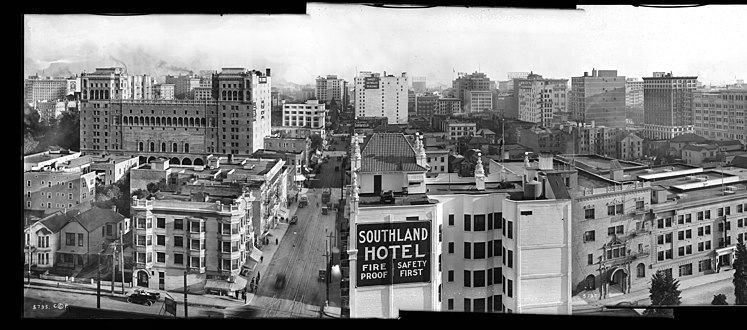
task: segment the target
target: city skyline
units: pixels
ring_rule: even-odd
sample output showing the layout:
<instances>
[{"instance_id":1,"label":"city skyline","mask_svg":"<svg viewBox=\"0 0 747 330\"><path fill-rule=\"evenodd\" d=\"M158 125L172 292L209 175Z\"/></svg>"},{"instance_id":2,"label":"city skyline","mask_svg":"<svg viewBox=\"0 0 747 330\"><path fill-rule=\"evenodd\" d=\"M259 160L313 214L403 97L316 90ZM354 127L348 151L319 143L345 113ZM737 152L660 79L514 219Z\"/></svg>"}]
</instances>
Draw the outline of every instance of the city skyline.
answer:
<instances>
[{"instance_id":1,"label":"city skyline","mask_svg":"<svg viewBox=\"0 0 747 330\"><path fill-rule=\"evenodd\" d=\"M69 71L73 74L82 69L91 71L100 66L126 66L135 74L151 74L161 77L167 74L225 67L272 68L279 83L312 84L318 75L336 74L350 81L359 70L425 76L430 85L450 84L458 72L484 71L494 81L505 80L508 72L533 71L549 78L568 78L593 69L612 69L627 77L645 77L656 71L672 71L676 75L698 76L705 84L727 84L747 76L743 62L747 55L747 48L736 42L747 25L742 19L747 13L747 6L713 6L667 9L620 6L579 6L579 10L464 8L443 7L401 10L352 5L308 4L307 15L157 15L131 16L59 15L26 15L24 21L24 74L28 75ZM707 40L703 47L693 47Z\"/></svg>"}]
</instances>

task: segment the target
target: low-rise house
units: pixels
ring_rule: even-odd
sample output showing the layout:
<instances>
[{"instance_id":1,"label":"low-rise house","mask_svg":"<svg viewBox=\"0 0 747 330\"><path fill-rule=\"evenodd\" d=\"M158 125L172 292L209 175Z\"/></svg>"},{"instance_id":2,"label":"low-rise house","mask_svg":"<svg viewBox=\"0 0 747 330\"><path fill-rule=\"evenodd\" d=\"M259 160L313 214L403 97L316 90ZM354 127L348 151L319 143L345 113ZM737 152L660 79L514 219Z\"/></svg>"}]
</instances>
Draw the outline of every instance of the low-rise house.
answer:
<instances>
[{"instance_id":1,"label":"low-rise house","mask_svg":"<svg viewBox=\"0 0 747 330\"><path fill-rule=\"evenodd\" d=\"M88 210L75 216L61 228L59 237L61 244L58 252L57 266L67 268L81 269L98 260L98 254L104 251L110 243L118 239L121 230L127 231L129 227L129 219L110 209L102 209L95 206Z\"/></svg>"},{"instance_id":2,"label":"low-rise house","mask_svg":"<svg viewBox=\"0 0 747 330\"><path fill-rule=\"evenodd\" d=\"M58 211L51 214L46 217L27 226L24 231L26 239L24 254L27 265L29 262L29 255L32 268L50 269L55 267L56 263L56 252L61 248L60 232L62 228L74 217L81 213L76 209L67 211Z\"/></svg>"}]
</instances>

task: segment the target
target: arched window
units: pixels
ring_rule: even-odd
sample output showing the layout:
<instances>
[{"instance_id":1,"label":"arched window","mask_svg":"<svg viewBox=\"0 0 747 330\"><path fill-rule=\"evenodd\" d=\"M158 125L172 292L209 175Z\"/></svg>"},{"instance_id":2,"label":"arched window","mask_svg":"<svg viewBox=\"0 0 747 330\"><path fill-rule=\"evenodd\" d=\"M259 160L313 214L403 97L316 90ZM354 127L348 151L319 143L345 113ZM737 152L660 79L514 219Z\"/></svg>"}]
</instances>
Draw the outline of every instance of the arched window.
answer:
<instances>
[{"instance_id":1,"label":"arched window","mask_svg":"<svg viewBox=\"0 0 747 330\"><path fill-rule=\"evenodd\" d=\"M161 152L166 152L166 143L164 142L162 142L161 147Z\"/></svg>"},{"instance_id":2,"label":"arched window","mask_svg":"<svg viewBox=\"0 0 747 330\"><path fill-rule=\"evenodd\" d=\"M193 127L195 123L194 122L194 118L189 118L189 126Z\"/></svg>"},{"instance_id":3,"label":"arched window","mask_svg":"<svg viewBox=\"0 0 747 330\"><path fill-rule=\"evenodd\" d=\"M172 164L179 165L180 163L179 159L175 157L174 157L170 160L170 164Z\"/></svg>"},{"instance_id":4,"label":"arched window","mask_svg":"<svg viewBox=\"0 0 747 330\"><path fill-rule=\"evenodd\" d=\"M145 122L144 117L141 116L140 119L140 125L145 125Z\"/></svg>"},{"instance_id":5,"label":"arched window","mask_svg":"<svg viewBox=\"0 0 747 330\"><path fill-rule=\"evenodd\" d=\"M222 91L222 98L220 99L225 100L226 100L226 91Z\"/></svg>"},{"instance_id":6,"label":"arched window","mask_svg":"<svg viewBox=\"0 0 747 330\"><path fill-rule=\"evenodd\" d=\"M160 127L161 123L160 117L156 117L156 125L159 125Z\"/></svg>"},{"instance_id":7,"label":"arched window","mask_svg":"<svg viewBox=\"0 0 747 330\"><path fill-rule=\"evenodd\" d=\"M145 117L145 125L150 125L150 117Z\"/></svg>"},{"instance_id":8,"label":"arched window","mask_svg":"<svg viewBox=\"0 0 747 330\"><path fill-rule=\"evenodd\" d=\"M193 165L204 165L204 163L202 159L200 158L198 158L194 160Z\"/></svg>"},{"instance_id":9,"label":"arched window","mask_svg":"<svg viewBox=\"0 0 747 330\"><path fill-rule=\"evenodd\" d=\"M178 119L178 126L183 126L183 120L180 116Z\"/></svg>"},{"instance_id":10,"label":"arched window","mask_svg":"<svg viewBox=\"0 0 747 330\"><path fill-rule=\"evenodd\" d=\"M172 146L172 152L177 152L177 143L173 143Z\"/></svg>"},{"instance_id":11,"label":"arched window","mask_svg":"<svg viewBox=\"0 0 747 330\"><path fill-rule=\"evenodd\" d=\"M646 276L645 273L645 266L643 263L639 263L636 268L637 272L637 278L642 278Z\"/></svg>"},{"instance_id":12,"label":"arched window","mask_svg":"<svg viewBox=\"0 0 747 330\"><path fill-rule=\"evenodd\" d=\"M154 152L155 150L155 146L154 142L150 142L150 149L149 147L150 152Z\"/></svg>"},{"instance_id":13,"label":"arched window","mask_svg":"<svg viewBox=\"0 0 747 330\"><path fill-rule=\"evenodd\" d=\"M139 121L138 117L134 117L134 123L135 125L139 125Z\"/></svg>"},{"instance_id":14,"label":"arched window","mask_svg":"<svg viewBox=\"0 0 747 330\"><path fill-rule=\"evenodd\" d=\"M203 118L199 121L201 121L201 126L204 127L206 126L206 122L205 118Z\"/></svg>"},{"instance_id":15,"label":"arched window","mask_svg":"<svg viewBox=\"0 0 747 330\"><path fill-rule=\"evenodd\" d=\"M586 290L594 290L595 288L595 277L593 274L586 276Z\"/></svg>"},{"instance_id":16,"label":"arched window","mask_svg":"<svg viewBox=\"0 0 747 330\"><path fill-rule=\"evenodd\" d=\"M238 100L238 91L233 91L233 100Z\"/></svg>"},{"instance_id":17,"label":"arched window","mask_svg":"<svg viewBox=\"0 0 747 330\"><path fill-rule=\"evenodd\" d=\"M126 125L127 125L127 117L123 117L123 124Z\"/></svg>"},{"instance_id":18,"label":"arched window","mask_svg":"<svg viewBox=\"0 0 747 330\"><path fill-rule=\"evenodd\" d=\"M186 143L184 145L184 151L185 153L189 153L189 145L190 144Z\"/></svg>"},{"instance_id":19,"label":"arched window","mask_svg":"<svg viewBox=\"0 0 747 330\"><path fill-rule=\"evenodd\" d=\"M192 163L190 159L188 158L186 158L182 160L182 165L192 165Z\"/></svg>"},{"instance_id":20,"label":"arched window","mask_svg":"<svg viewBox=\"0 0 747 330\"><path fill-rule=\"evenodd\" d=\"M109 99L110 98L109 95L109 91L107 90L103 92L105 93L105 99Z\"/></svg>"},{"instance_id":21,"label":"arched window","mask_svg":"<svg viewBox=\"0 0 747 330\"><path fill-rule=\"evenodd\" d=\"M138 147L138 151L143 151L144 146L143 142L139 142Z\"/></svg>"},{"instance_id":22,"label":"arched window","mask_svg":"<svg viewBox=\"0 0 747 330\"><path fill-rule=\"evenodd\" d=\"M172 121L170 117L169 116L166 120L167 126L171 126L172 125Z\"/></svg>"}]
</instances>

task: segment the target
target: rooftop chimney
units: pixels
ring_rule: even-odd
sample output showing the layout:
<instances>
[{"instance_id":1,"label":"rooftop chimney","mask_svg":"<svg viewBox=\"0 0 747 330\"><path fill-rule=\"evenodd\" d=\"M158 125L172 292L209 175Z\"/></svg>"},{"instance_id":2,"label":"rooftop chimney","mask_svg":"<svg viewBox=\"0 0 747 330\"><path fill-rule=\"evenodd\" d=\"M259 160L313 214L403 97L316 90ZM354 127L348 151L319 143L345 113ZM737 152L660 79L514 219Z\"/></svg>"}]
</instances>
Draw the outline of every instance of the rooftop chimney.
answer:
<instances>
[{"instance_id":1,"label":"rooftop chimney","mask_svg":"<svg viewBox=\"0 0 747 330\"><path fill-rule=\"evenodd\" d=\"M477 161L475 167L475 172L474 170L475 177L476 189L480 191L484 191L485 189L485 173L482 162L481 158L481 154L479 151L477 154Z\"/></svg>"}]
</instances>

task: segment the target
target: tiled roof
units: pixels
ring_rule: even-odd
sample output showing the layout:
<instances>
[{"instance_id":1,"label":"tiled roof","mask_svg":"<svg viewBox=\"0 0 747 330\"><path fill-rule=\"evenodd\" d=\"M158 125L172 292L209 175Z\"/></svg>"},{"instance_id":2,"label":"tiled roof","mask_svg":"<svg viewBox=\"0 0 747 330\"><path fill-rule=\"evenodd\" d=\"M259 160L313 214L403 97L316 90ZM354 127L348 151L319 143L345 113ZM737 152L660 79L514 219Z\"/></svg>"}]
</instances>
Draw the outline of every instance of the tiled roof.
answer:
<instances>
[{"instance_id":1,"label":"tiled roof","mask_svg":"<svg viewBox=\"0 0 747 330\"><path fill-rule=\"evenodd\" d=\"M427 170L417 164L413 147L402 133L375 133L367 140L361 148L361 154L362 158L360 171L363 173L378 172L417 171L425 171Z\"/></svg>"},{"instance_id":2,"label":"tiled roof","mask_svg":"<svg viewBox=\"0 0 747 330\"><path fill-rule=\"evenodd\" d=\"M713 145L688 145L684 147L683 150L697 151L708 150L713 150L717 149L717 147Z\"/></svg>"},{"instance_id":3,"label":"tiled roof","mask_svg":"<svg viewBox=\"0 0 747 330\"><path fill-rule=\"evenodd\" d=\"M737 157L736 155L732 161L731 165L744 168L747 168L747 155L738 155Z\"/></svg>"},{"instance_id":4,"label":"tiled roof","mask_svg":"<svg viewBox=\"0 0 747 330\"><path fill-rule=\"evenodd\" d=\"M737 140L729 140L725 141L712 141L716 144L720 146L739 145L741 146L741 142Z\"/></svg>"},{"instance_id":5,"label":"tiled roof","mask_svg":"<svg viewBox=\"0 0 747 330\"><path fill-rule=\"evenodd\" d=\"M118 222L124 219L124 216L110 209L103 209L96 207L92 207L91 209L76 216L72 220L77 222L89 232L91 232L96 229L107 223Z\"/></svg>"}]
</instances>

